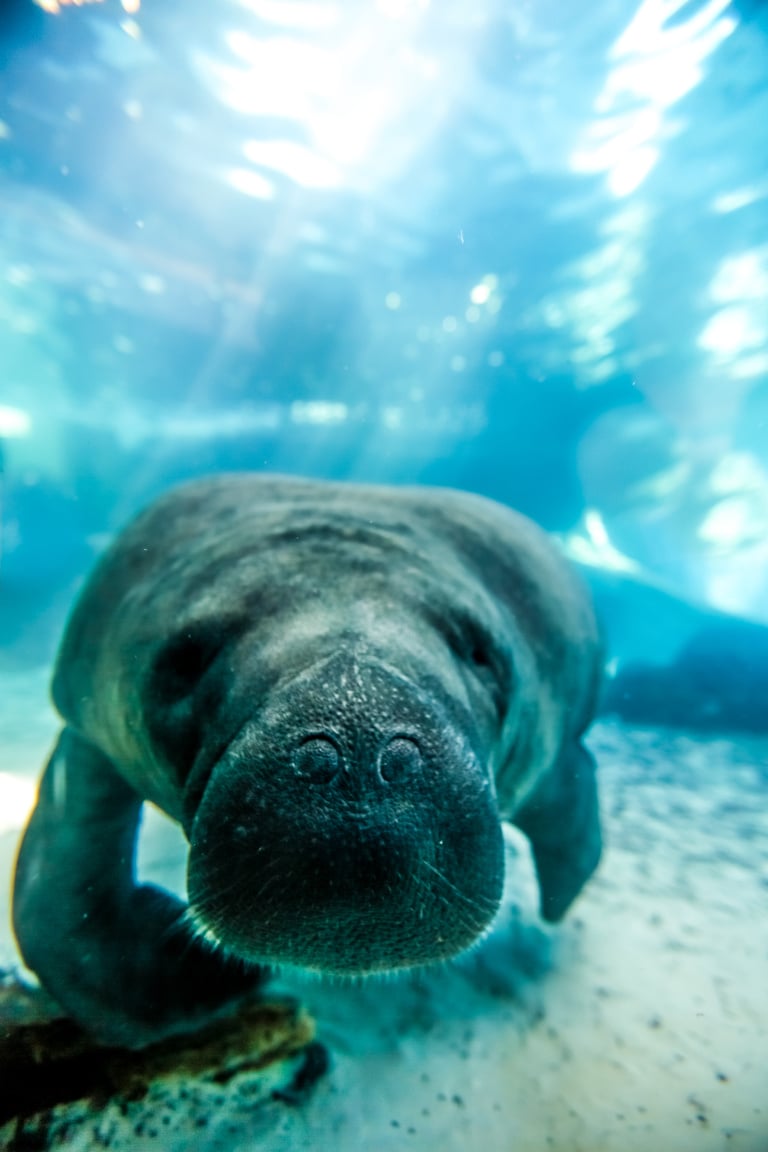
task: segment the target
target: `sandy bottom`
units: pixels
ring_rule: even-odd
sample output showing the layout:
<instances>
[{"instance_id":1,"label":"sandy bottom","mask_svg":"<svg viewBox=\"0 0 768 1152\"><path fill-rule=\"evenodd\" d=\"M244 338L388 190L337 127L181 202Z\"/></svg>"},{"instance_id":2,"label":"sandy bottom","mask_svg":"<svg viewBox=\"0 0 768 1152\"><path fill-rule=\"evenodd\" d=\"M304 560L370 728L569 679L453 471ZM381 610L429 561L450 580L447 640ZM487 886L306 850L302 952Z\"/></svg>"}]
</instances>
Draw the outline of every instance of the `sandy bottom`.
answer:
<instances>
[{"instance_id":1,"label":"sandy bottom","mask_svg":"<svg viewBox=\"0 0 768 1152\"><path fill-rule=\"evenodd\" d=\"M697 737L599 724L589 739L600 765L607 850L599 873L560 929L543 929L535 914L535 891L526 843L514 832L509 837L508 898L492 936L459 963L413 977L349 987L284 977L275 989L299 994L318 1021L318 1032L331 1051L331 1072L301 1109L266 1104L252 1124L225 1125L223 1116L195 1141L195 1147L235 1150L260 1149L312 1149L362 1152L409 1148L493 1152L708 1152L721 1149L768 1152L768 742ZM18 829L57 722L45 706L45 674L41 671L0 678L0 873L0 965L17 962L8 925L7 895ZM140 872L176 888L183 884L184 840L162 817L150 812L142 834ZM159 1142L115 1133L110 1148L177 1147L169 1132ZM93 1129L72 1136L66 1147L97 1147Z\"/></svg>"}]
</instances>

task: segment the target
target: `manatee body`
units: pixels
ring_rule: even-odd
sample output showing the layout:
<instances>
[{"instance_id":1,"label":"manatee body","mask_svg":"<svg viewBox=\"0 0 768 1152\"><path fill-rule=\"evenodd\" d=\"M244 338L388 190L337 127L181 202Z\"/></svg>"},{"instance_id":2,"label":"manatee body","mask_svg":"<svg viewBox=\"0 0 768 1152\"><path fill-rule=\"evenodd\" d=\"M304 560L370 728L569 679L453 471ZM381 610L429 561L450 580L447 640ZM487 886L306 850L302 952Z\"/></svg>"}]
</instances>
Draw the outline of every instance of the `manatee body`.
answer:
<instances>
[{"instance_id":1,"label":"manatee body","mask_svg":"<svg viewBox=\"0 0 768 1152\"><path fill-rule=\"evenodd\" d=\"M592 610L582 587L541 530L519 515L484 498L449 490L345 485L242 473L193 482L163 497L129 525L100 560L72 612L54 670L53 699L66 724L50 759L17 861L13 922L23 958L66 1009L102 1039L136 1046L189 1027L255 984L271 965L291 965L337 974L359 975L422 965L458 954L485 933L498 908L503 886L503 819L520 827L531 841L545 919L560 919L598 863L600 836L593 760L579 742L595 704L601 655ZM188 908L169 894L134 881L133 864L141 803L149 799L181 824L189 842Z\"/></svg>"}]
</instances>

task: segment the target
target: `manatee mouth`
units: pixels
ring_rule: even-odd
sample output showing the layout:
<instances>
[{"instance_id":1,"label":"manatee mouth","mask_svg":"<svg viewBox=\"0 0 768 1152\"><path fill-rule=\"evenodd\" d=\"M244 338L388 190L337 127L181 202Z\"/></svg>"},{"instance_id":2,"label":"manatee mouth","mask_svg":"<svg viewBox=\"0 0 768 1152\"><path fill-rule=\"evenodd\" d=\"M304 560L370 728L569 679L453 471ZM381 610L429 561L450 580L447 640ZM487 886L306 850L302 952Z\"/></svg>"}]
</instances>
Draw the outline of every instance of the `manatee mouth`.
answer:
<instances>
[{"instance_id":1,"label":"manatee mouth","mask_svg":"<svg viewBox=\"0 0 768 1152\"><path fill-rule=\"evenodd\" d=\"M225 950L248 961L276 966L287 965L338 975L356 976L426 965L461 953L483 935L498 911L503 885L503 846L496 813L460 812L446 826L406 803L384 804L373 817L368 809L345 810L342 818L330 805L314 804L302 814L271 811L245 824L241 814L228 823L232 839L208 836L204 844L193 838L190 855L188 885L193 917Z\"/></svg>"},{"instance_id":2,"label":"manatee mouth","mask_svg":"<svg viewBox=\"0 0 768 1152\"><path fill-rule=\"evenodd\" d=\"M214 893L196 893L191 902L195 921L205 929L205 934L231 954L253 963L298 967L322 973L353 977L423 966L455 956L475 943L487 930L499 908L500 890L491 894L464 894L437 866L423 861L404 886L380 880L375 890L360 876L354 886L337 885L329 878L323 886L303 869L291 869L290 861L280 860L261 882L262 895L246 913L243 905L249 894L239 891L233 900Z\"/></svg>"}]
</instances>

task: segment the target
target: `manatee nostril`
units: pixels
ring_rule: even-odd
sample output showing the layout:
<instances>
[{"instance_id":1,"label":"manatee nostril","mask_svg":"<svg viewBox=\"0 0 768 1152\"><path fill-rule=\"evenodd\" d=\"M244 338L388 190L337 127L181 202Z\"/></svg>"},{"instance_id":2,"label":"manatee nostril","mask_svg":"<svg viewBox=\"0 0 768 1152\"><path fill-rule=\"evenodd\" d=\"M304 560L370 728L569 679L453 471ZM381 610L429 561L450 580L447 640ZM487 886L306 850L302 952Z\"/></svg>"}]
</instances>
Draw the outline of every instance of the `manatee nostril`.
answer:
<instances>
[{"instance_id":1,"label":"manatee nostril","mask_svg":"<svg viewBox=\"0 0 768 1152\"><path fill-rule=\"evenodd\" d=\"M293 766L298 775L314 783L328 783L337 775L341 767L341 758L338 750L333 742L324 737L317 736L307 738L296 750L293 759Z\"/></svg>"},{"instance_id":2,"label":"manatee nostril","mask_svg":"<svg viewBox=\"0 0 768 1152\"><path fill-rule=\"evenodd\" d=\"M413 740L403 737L394 737L382 751L379 762L379 774L384 781L392 783L411 775L420 769L422 764L422 757L419 747Z\"/></svg>"}]
</instances>

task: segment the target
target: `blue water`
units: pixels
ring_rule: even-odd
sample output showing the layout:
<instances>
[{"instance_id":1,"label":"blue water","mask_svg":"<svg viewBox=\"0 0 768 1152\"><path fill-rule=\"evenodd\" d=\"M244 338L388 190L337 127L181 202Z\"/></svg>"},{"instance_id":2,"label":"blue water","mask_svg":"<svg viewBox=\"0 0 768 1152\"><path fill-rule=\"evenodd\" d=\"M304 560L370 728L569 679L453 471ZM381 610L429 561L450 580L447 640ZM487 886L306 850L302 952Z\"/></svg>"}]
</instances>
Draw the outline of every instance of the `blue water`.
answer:
<instances>
[{"instance_id":1,"label":"blue water","mask_svg":"<svg viewBox=\"0 0 768 1152\"><path fill-rule=\"evenodd\" d=\"M585 535L584 512L591 509L600 565L615 565L614 550L674 596L764 622L768 621L768 249L765 241L768 185L768 32L760 5L604 2L585 12L565 4L447 3L149 3L130 16L118 2L62 8L55 16L16 1L5 19L0 116L2 425L6 457L3 573L6 590L58 587L86 567L97 542L138 505L179 477L222 468L254 467L336 477L454 484L512 503L553 531Z\"/></svg>"},{"instance_id":2,"label":"blue water","mask_svg":"<svg viewBox=\"0 0 768 1152\"><path fill-rule=\"evenodd\" d=\"M268 470L339 479L446 485L473 490L516 507L556 535L593 588L606 635L610 692L603 709L634 722L740 735L768 730L768 10L760 0L535 0L105 0L82 5L14 0L0 14L0 456L3 462L0 582L0 663L16 685L29 685L52 658L66 611L86 570L129 515L178 479L228 469Z\"/></svg>"}]
</instances>

